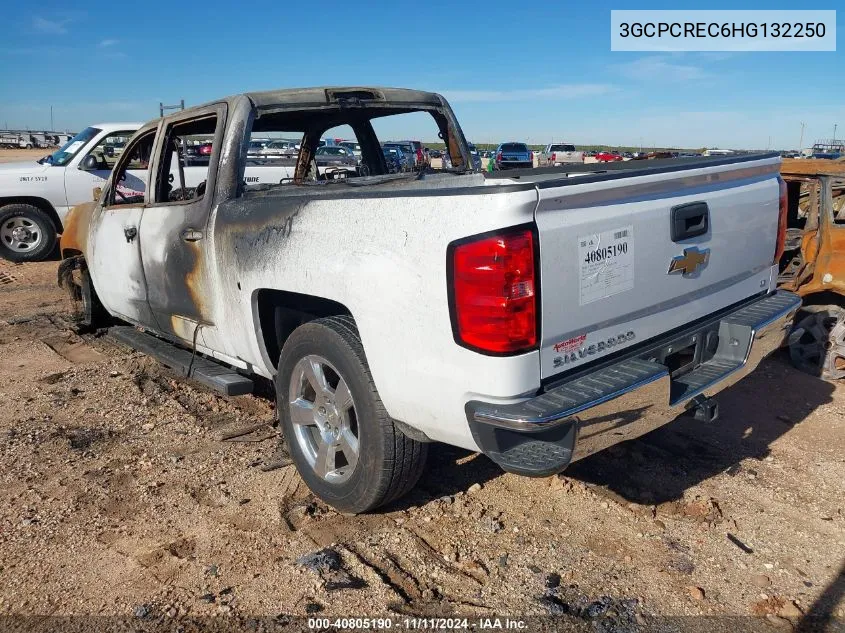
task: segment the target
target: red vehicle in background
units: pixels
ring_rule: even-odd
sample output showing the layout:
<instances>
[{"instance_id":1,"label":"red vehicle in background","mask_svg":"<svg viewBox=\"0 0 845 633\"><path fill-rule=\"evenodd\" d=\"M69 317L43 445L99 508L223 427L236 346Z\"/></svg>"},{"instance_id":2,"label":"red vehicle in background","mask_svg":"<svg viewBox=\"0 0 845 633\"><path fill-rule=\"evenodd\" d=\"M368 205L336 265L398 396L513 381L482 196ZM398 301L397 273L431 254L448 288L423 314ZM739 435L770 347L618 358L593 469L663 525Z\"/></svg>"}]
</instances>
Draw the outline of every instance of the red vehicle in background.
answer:
<instances>
[{"instance_id":1,"label":"red vehicle in background","mask_svg":"<svg viewBox=\"0 0 845 633\"><path fill-rule=\"evenodd\" d=\"M594 156L598 162L608 162L621 161L623 160L623 156L615 152L609 151L600 151Z\"/></svg>"},{"instance_id":2,"label":"red vehicle in background","mask_svg":"<svg viewBox=\"0 0 845 633\"><path fill-rule=\"evenodd\" d=\"M415 159L415 167L418 168L424 165L430 164L430 158L422 143L419 141L409 141L414 151Z\"/></svg>"},{"instance_id":3,"label":"red vehicle in background","mask_svg":"<svg viewBox=\"0 0 845 633\"><path fill-rule=\"evenodd\" d=\"M185 162L186 166L203 166L208 165L212 152L212 142L201 142L192 145L188 145L185 149Z\"/></svg>"}]
</instances>

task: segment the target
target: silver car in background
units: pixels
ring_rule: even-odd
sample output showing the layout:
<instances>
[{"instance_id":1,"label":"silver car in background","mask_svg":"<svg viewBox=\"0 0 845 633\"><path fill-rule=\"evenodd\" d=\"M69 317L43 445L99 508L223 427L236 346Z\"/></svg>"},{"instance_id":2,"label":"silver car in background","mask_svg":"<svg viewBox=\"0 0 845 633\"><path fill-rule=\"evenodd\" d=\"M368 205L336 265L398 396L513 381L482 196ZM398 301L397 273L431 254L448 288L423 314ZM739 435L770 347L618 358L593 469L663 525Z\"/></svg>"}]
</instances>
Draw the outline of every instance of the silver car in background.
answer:
<instances>
[{"instance_id":1,"label":"silver car in background","mask_svg":"<svg viewBox=\"0 0 845 633\"><path fill-rule=\"evenodd\" d=\"M315 159L317 167L321 174L330 179L340 177L347 177L356 175L357 171L358 161L350 149L342 146L332 146L326 145L317 148L315 152Z\"/></svg>"},{"instance_id":2,"label":"silver car in background","mask_svg":"<svg viewBox=\"0 0 845 633\"><path fill-rule=\"evenodd\" d=\"M260 157L263 149L272 141L269 139L252 139L249 144L247 151L247 156L251 158L256 158Z\"/></svg>"},{"instance_id":3,"label":"silver car in background","mask_svg":"<svg viewBox=\"0 0 845 633\"><path fill-rule=\"evenodd\" d=\"M545 146L538 159L539 166L557 166L562 164L579 163L584 163L584 153L576 150L574 145L566 143L552 143Z\"/></svg>"},{"instance_id":4,"label":"silver car in background","mask_svg":"<svg viewBox=\"0 0 845 633\"><path fill-rule=\"evenodd\" d=\"M261 157L295 158L299 152L294 141L282 140L274 140L267 144L260 152Z\"/></svg>"},{"instance_id":5,"label":"silver car in background","mask_svg":"<svg viewBox=\"0 0 845 633\"><path fill-rule=\"evenodd\" d=\"M337 145L345 148L351 152L355 157L358 164L361 162L362 153L360 144L356 141L350 141L346 140L344 141L340 141Z\"/></svg>"}]
</instances>

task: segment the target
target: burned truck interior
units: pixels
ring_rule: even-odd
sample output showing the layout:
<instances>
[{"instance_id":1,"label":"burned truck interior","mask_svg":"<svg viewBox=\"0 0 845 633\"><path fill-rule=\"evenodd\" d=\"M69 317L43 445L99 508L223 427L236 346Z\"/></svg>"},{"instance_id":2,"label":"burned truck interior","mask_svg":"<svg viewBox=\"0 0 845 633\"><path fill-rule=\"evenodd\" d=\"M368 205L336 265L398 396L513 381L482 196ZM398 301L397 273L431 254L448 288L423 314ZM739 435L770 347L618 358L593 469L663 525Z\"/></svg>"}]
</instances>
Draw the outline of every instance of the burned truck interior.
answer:
<instances>
[{"instance_id":1,"label":"burned truck interior","mask_svg":"<svg viewBox=\"0 0 845 633\"><path fill-rule=\"evenodd\" d=\"M396 138L406 138L412 134L419 135L420 116L416 120L417 125L403 133L403 122L416 115L422 115L432 127L428 133L443 140L448 149L450 172L461 173L471 170L462 134L443 106L394 103L381 100L362 100L356 97L345 99L337 98L336 105L291 110L290 106L280 108L268 107L258 108L251 128L245 137L247 146L256 137L269 134L300 138L297 156L289 162L294 168L291 176L280 179L279 185L325 184L339 180L357 179L361 185L383 183L387 176L389 180L416 177L433 170L427 156L419 156L406 173L394 174L385 158L382 146L394 139L384 134L394 133ZM349 138L361 149L355 173L344 170L318 169L315 158L319 147L326 142L324 138L339 135ZM278 161L248 158L245 164L256 165L278 165ZM276 187L244 183L243 191L248 192Z\"/></svg>"}]
</instances>

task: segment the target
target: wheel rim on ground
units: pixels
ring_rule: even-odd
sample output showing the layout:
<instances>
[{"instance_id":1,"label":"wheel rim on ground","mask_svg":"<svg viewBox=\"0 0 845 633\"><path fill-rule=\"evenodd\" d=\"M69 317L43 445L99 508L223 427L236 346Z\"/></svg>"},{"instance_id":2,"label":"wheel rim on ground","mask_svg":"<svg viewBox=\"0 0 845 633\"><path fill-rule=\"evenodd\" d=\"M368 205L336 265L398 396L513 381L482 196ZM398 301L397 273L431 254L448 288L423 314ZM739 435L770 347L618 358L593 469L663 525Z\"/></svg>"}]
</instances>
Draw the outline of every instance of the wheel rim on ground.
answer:
<instances>
[{"instance_id":1,"label":"wheel rim on ground","mask_svg":"<svg viewBox=\"0 0 845 633\"><path fill-rule=\"evenodd\" d=\"M794 365L805 372L831 379L839 379L845 377L845 312L820 311L806 316L794 328L804 330L799 338L791 342L789 349L791 359Z\"/></svg>"},{"instance_id":2,"label":"wheel rim on ground","mask_svg":"<svg viewBox=\"0 0 845 633\"><path fill-rule=\"evenodd\" d=\"M27 252L37 249L43 238L43 233L39 225L25 217L18 216L6 219L0 227L0 242L8 248L16 252Z\"/></svg>"},{"instance_id":3,"label":"wheel rim on ground","mask_svg":"<svg viewBox=\"0 0 845 633\"><path fill-rule=\"evenodd\" d=\"M321 356L308 355L298 361L291 375L289 394L289 412L294 431L294 440L308 463L318 476L329 483L343 483L351 477L359 458L359 434L355 405L347 383L334 366Z\"/></svg>"}]
</instances>

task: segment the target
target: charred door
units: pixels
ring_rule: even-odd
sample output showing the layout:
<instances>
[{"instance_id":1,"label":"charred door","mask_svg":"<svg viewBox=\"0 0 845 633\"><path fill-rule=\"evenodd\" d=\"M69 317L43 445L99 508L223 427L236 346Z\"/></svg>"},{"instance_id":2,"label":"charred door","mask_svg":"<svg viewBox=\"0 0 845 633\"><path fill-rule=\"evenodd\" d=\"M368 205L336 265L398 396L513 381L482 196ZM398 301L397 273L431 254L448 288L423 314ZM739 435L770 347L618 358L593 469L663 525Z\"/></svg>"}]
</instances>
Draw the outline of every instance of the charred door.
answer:
<instances>
[{"instance_id":1,"label":"charred door","mask_svg":"<svg viewBox=\"0 0 845 633\"><path fill-rule=\"evenodd\" d=\"M190 343L194 342L213 351L222 351L217 344L212 292L208 282L206 225L212 205L219 150L226 111L225 105L216 105L184 118L175 117L168 122L161 135L157 148L156 176L154 185L155 201L145 209L141 230L141 254L148 287L149 304L160 331ZM195 170L200 166L190 164L190 145L212 144L212 153L208 163L206 177L195 186L188 186L185 176L185 167Z\"/></svg>"}]
</instances>

